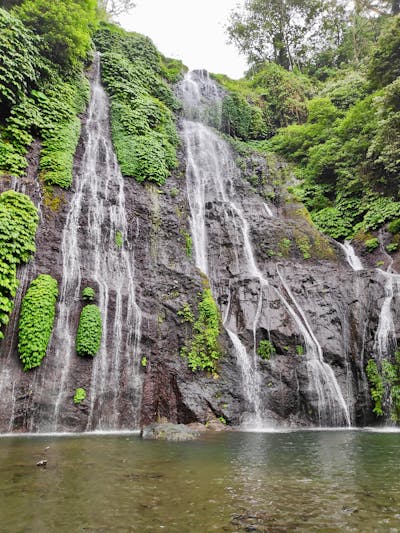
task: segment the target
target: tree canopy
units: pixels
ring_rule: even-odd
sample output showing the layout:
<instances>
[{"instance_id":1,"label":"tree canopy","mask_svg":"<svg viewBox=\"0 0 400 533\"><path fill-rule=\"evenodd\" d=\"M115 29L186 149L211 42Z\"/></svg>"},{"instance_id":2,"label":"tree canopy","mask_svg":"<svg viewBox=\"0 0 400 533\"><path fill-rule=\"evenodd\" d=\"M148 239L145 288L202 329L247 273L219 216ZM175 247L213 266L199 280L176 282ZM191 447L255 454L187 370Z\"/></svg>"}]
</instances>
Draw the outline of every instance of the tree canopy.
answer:
<instances>
[{"instance_id":1,"label":"tree canopy","mask_svg":"<svg viewBox=\"0 0 400 533\"><path fill-rule=\"evenodd\" d=\"M133 8L137 4L132 0L99 0L99 6L112 16L116 16L124 12L126 12Z\"/></svg>"},{"instance_id":2,"label":"tree canopy","mask_svg":"<svg viewBox=\"0 0 400 533\"><path fill-rule=\"evenodd\" d=\"M91 46L91 28L95 26L97 21L97 4L96 0L48 0L26 0L20 5L15 7L13 11L29 30L41 37L40 48L42 55L58 65L63 69L76 69L80 63L86 58Z\"/></svg>"}]
</instances>

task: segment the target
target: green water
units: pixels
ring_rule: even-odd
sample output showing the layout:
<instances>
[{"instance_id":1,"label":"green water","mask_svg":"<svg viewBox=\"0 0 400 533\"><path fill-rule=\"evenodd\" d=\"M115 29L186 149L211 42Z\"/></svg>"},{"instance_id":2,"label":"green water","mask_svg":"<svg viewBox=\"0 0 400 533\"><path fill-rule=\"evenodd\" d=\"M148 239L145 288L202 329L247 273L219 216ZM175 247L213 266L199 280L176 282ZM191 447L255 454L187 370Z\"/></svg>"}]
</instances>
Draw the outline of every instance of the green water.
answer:
<instances>
[{"instance_id":1,"label":"green water","mask_svg":"<svg viewBox=\"0 0 400 533\"><path fill-rule=\"evenodd\" d=\"M363 431L311 431L263 434L241 433L209 434L198 441L175 443L144 441L133 435L56 437L13 437L0 439L0 533L144 532L149 531L180 532L228 532L257 531L270 532L313 531L400 532L400 433L378 433ZM47 469L37 467L36 462L47 457Z\"/></svg>"}]
</instances>

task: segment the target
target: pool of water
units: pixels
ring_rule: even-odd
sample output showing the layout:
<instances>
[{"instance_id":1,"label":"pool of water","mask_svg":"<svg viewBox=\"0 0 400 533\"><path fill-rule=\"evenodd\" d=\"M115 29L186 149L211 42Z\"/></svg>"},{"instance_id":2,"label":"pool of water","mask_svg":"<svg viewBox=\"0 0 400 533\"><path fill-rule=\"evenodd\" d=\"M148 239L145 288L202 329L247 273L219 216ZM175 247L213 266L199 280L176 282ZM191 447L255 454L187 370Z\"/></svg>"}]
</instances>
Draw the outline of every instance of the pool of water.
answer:
<instances>
[{"instance_id":1,"label":"pool of water","mask_svg":"<svg viewBox=\"0 0 400 533\"><path fill-rule=\"evenodd\" d=\"M364 431L295 431L279 433L240 433L208 434L197 441L178 443L143 441L136 435L117 435L9 437L0 439L0 532L7 533L144 532L148 531L185 532L236 532L252 531L273 532L310 531L400 532L400 433ZM36 467L36 463L46 457L47 468Z\"/></svg>"}]
</instances>

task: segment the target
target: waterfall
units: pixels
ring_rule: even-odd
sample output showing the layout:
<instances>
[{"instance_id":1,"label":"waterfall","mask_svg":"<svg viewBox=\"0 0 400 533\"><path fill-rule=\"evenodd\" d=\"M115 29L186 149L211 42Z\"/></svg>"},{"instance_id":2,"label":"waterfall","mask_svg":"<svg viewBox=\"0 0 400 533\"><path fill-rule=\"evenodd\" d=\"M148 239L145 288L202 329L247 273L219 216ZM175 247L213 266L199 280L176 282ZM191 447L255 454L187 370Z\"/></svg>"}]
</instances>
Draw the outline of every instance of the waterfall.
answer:
<instances>
[{"instance_id":1,"label":"waterfall","mask_svg":"<svg viewBox=\"0 0 400 533\"><path fill-rule=\"evenodd\" d=\"M308 321L304 312L294 297L289 287L278 268L277 273L288 296L293 305L290 304L278 290L277 293L284 305L295 322L304 339L306 347L305 357L310 377L310 392L316 391L318 398L318 417L320 426L335 425L341 425L344 421L349 427L351 424L350 414L342 393L332 369L328 364L324 362L322 349Z\"/></svg>"},{"instance_id":2,"label":"waterfall","mask_svg":"<svg viewBox=\"0 0 400 533\"><path fill-rule=\"evenodd\" d=\"M356 254L354 249L350 242L351 241L345 240L343 244L339 243L338 243L340 247L341 247L345 254L346 260L353 270L356 271L363 270L363 266L360 259L359 258Z\"/></svg>"},{"instance_id":3,"label":"waterfall","mask_svg":"<svg viewBox=\"0 0 400 533\"><path fill-rule=\"evenodd\" d=\"M242 257L241 267L251 279L257 280L259 288L258 302L253 321L253 350L249 351L239 337L237 317L232 316L231 303L231 294L224 315L224 326L234 348L238 366L241 372L243 391L250 412L245 421L249 425L257 427L265 425L261 394L261 377L257 352L257 329L262 310L264 290L270 287L277 293L282 304L293 319L304 339L307 352L305 356L310 387L317 394L319 425L350 425L350 415L334 373L330 366L323 361L322 350L301 308L294 298L287 284L279 272L279 277L288 298L276 287L271 286L270 280L264 275L258 266L251 241L249 224L244 211L236 197L234 183L240 176L239 171L234 162L232 151L227 143L206 124L192 119L208 120L209 116L204 110L210 105L214 111L221 96L213 82L201 71L187 74L181 85L180 93L183 99L186 118L182 123L182 134L187 156L186 176L187 180L187 192L191 215L191 226L196 266L210 277L211 284L214 285L213 265L209 263L209 250L214 244L209 240L207 206L212 203L222 209L232 244L236 247L235 253L237 258ZM265 211L270 218L274 214L264 202Z\"/></svg>"},{"instance_id":4,"label":"waterfall","mask_svg":"<svg viewBox=\"0 0 400 533\"><path fill-rule=\"evenodd\" d=\"M382 306L380 312L379 320L377 330L375 335L374 350L379 360L381 361L385 358L392 355L395 348L397 347L396 342L396 333L392 310L392 304L394 297L399 293L400 279L400 275L389 272L387 272L377 269L380 275L384 280L384 292L385 294Z\"/></svg>"},{"instance_id":5,"label":"waterfall","mask_svg":"<svg viewBox=\"0 0 400 533\"><path fill-rule=\"evenodd\" d=\"M85 130L85 149L76 180L76 190L68 212L62 235L62 277L56 322L51 347L51 355L56 365L56 375L52 375L54 406L49 429L56 431L62 429L65 403L71 401L71 388L82 386L73 371L76 363L75 342L80 295L86 283L96 288L96 300L101 312L103 324L103 333L100 351L92 362L92 374L90 387L87 391L89 406L87 429L118 429L122 427L133 428L137 426L141 392L140 363L139 351L142 314L136 299L133 245L128 240L128 228L123 179L112 147L109 123L108 100L100 81L100 59L97 53L94 68L94 78L91 85L91 98ZM47 389L41 394L50 394ZM49 378L45 375L42 382Z\"/></svg>"}]
</instances>

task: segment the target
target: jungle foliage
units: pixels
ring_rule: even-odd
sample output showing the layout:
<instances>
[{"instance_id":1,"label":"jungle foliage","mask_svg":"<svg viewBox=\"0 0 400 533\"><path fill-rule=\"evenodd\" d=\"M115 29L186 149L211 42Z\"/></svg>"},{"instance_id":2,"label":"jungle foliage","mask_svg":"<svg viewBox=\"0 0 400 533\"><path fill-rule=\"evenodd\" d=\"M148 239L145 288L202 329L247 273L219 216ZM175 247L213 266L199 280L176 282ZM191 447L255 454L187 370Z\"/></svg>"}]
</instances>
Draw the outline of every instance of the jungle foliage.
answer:
<instances>
[{"instance_id":1,"label":"jungle foliage","mask_svg":"<svg viewBox=\"0 0 400 533\"><path fill-rule=\"evenodd\" d=\"M46 183L68 188L72 181L72 163L80 133L80 121L77 115L85 110L89 94L89 85L83 74L84 61L89 58L91 47L91 36L96 24L96 2L92 0L74 0L50 2L46 0L25 0L8 12L0 8L0 109L3 113L0 125L0 173L23 176L27 166L26 154L35 137L42 141L40 164L42 178Z\"/></svg>"},{"instance_id":2,"label":"jungle foliage","mask_svg":"<svg viewBox=\"0 0 400 533\"><path fill-rule=\"evenodd\" d=\"M28 262L31 256L35 251L35 238L39 217L36 209L29 197L23 194L11 190L0 194L0 328L7 324L9 320L9 315L13 307L13 302L19 283L17 277L17 267L22 263ZM4 337L0 329L0 341Z\"/></svg>"},{"instance_id":3,"label":"jungle foliage","mask_svg":"<svg viewBox=\"0 0 400 533\"><path fill-rule=\"evenodd\" d=\"M292 27L282 27L288 37L297 35L300 50L307 49L298 61L296 49L290 50L290 40L285 42L289 48L282 49L283 41L267 42L261 33L266 29L254 24L262 12L268 19L267 4L277 9L283 2L250 0L245 3L245 13L234 12L228 32L234 41L242 40L238 49L247 54L251 67L244 79L235 81L222 76L216 76L227 92L223 109L223 125L225 133L250 143L251 147L263 153L274 152L290 162L299 184L294 188L295 196L305 203L317 228L336 239L352 238L369 239L370 233L400 216L400 17L395 4L390 2L355 2L353 11L343 8L341 1L325 2L287 2L285 7L299 11L297 22L312 20L315 27L334 22L337 29L335 40L326 32L319 48L315 45L311 34ZM277 22L266 20L265 25Z\"/></svg>"},{"instance_id":4,"label":"jungle foliage","mask_svg":"<svg viewBox=\"0 0 400 533\"><path fill-rule=\"evenodd\" d=\"M102 54L102 78L111 97L111 119L113 143L123 175L134 177L138 182L149 181L162 185L177 164L176 151L178 140L173 113L179 106L166 80L177 78L179 63L163 59L149 38L135 33L128 33L114 25L103 23L95 36L95 44Z\"/></svg>"},{"instance_id":5,"label":"jungle foliage","mask_svg":"<svg viewBox=\"0 0 400 533\"><path fill-rule=\"evenodd\" d=\"M18 351L25 371L36 367L40 365L42 360L45 356L52 331L54 322L56 301L58 294L58 284L56 280L49 275L42 274L32 281L27 292L24 297L22 303L19 323L18 344Z\"/></svg>"}]
</instances>

